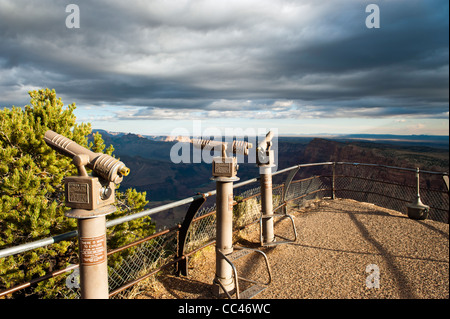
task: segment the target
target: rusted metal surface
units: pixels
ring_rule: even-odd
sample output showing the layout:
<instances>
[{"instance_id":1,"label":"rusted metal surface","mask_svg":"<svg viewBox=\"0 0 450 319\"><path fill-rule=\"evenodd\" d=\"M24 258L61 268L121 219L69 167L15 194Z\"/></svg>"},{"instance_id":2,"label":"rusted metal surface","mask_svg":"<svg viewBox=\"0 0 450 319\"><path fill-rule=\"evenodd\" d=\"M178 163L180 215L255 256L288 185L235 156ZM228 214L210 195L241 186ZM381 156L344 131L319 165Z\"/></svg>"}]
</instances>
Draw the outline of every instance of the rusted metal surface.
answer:
<instances>
[{"instance_id":1,"label":"rusted metal surface","mask_svg":"<svg viewBox=\"0 0 450 319\"><path fill-rule=\"evenodd\" d=\"M38 283L58 276L75 269L79 268L79 264L74 264L76 265L67 266L69 267L57 271L51 272L45 275L22 284L6 290L0 292L0 297L3 297L7 295L11 294L15 292L32 286L33 285L38 284Z\"/></svg>"},{"instance_id":2,"label":"rusted metal surface","mask_svg":"<svg viewBox=\"0 0 450 319\"><path fill-rule=\"evenodd\" d=\"M105 216L101 216L96 218L78 219L79 243L80 276L81 284L81 298L86 299L108 299L108 278L107 259L106 236L106 223Z\"/></svg>"}]
</instances>

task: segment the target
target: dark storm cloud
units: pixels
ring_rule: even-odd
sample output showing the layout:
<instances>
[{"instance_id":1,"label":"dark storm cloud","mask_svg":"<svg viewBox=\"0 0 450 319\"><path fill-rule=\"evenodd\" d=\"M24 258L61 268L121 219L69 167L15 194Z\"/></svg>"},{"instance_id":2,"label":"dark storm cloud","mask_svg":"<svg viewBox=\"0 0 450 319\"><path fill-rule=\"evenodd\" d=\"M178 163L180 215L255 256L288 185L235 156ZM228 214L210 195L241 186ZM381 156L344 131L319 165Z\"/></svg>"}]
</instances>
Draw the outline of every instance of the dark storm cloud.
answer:
<instances>
[{"instance_id":1,"label":"dark storm cloud","mask_svg":"<svg viewBox=\"0 0 450 319\"><path fill-rule=\"evenodd\" d=\"M381 13L381 29L368 29L365 25L367 1L301 1L275 0L219 1L67 1L45 0L38 2L0 0L0 106L27 104L26 90L42 87L55 88L67 104L76 101L78 105L135 106L138 110L133 115L116 112L119 119L165 118L219 116L246 116L251 118L310 117L363 116L382 117L400 115L439 118L448 114L448 2L443 0L429 1L372 1L379 5ZM76 2L80 8L80 29L65 28L66 6Z\"/></svg>"}]
</instances>

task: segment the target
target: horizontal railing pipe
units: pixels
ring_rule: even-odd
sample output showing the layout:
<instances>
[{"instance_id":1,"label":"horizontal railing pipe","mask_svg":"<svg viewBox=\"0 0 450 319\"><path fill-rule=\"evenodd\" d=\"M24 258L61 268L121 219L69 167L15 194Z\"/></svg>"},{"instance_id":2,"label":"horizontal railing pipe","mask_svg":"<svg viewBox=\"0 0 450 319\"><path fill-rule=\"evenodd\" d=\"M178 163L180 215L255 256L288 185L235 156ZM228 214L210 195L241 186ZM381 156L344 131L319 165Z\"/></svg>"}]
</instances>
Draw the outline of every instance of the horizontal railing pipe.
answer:
<instances>
[{"instance_id":1,"label":"horizontal railing pipe","mask_svg":"<svg viewBox=\"0 0 450 319\"><path fill-rule=\"evenodd\" d=\"M335 162L322 162L320 163L311 163L301 164L293 166L277 171L276 172L272 174L272 176L277 175L290 171L294 169L305 167L318 166L331 165Z\"/></svg>"},{"instance_id":2,"label":"horizontal railing pipe","mask_svg":"<svg viewBox=\"0 0 450 319\"><path fill-rule=\"evenodd\" d=\"M26 288L43 281L60 275L66 272L79 268L79 264L74 264L62 269L57 271L51 272L45 275L22 284L6 290L0 292L0 297L3 297L7 295Z\"/></svg>"},{"instance_id":3,"label":"horizontal railing pipe","mask_svg":"<svg viewBox=\"0 0 450 319\"><path fill-rule=\"evenodd\" d=\"M385 165L381 164L358 163L350 162L335 162L335 164L344 165L364 166L380 167L384 168L400 170L407 171L416 172L416 168L406 168L394 166ZM420 173L434 174L439 175L444 175L448 176L450 174L447 172L440 172L432 171L420 170Z\"/></svg>"},{"instance_id":4,"label":"horizontal railing pipe","mask_svg":"<svg viewBox=\"0 0 450 319\"><path fill-rule=\"evenodd\" d=\"M202 195L196 195L194 196L177 201L164 205L149 209L136 213L111 220L106 223L106 228L110 227L126 222L134 220L140 218L152 215L163 211L190 203L202 197Z\"/></svg>"},{"instance_id":5,"label":"horizontal railing pipe","mask_svg":"<svg viewBox=\"0 0 450 319\"><path fill-rule=\"evenodd\" d=\"M73 231L54 236L46 238L32 242L18 245L0 250L0 258L2 258L17 254L31 250L50 245L51 244L57 243L61 241L69 239L77 236L78 232L76 230Z\"/></svg>"},{"instance_id":6,"label":"horizontal railing pipe","mask_svg":"<svg viewBox=\"0 0 450 319\"><path fill-rule=\"evenodd\" d=\"M257 182L261 179L258 177L259 178L255 178L245 181L239 183L235 183L233 186L233 188L237 188L250 184Z\"/></svg>"}]
</instances>

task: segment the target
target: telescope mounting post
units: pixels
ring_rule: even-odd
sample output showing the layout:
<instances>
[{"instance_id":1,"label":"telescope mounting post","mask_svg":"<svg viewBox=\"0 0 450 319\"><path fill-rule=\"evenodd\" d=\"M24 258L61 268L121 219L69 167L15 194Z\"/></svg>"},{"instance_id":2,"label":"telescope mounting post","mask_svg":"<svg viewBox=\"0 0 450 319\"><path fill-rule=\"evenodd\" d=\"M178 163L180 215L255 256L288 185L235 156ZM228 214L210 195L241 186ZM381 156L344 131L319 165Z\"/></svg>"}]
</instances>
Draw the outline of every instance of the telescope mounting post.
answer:
<instances>
[{"instance_id":1,"label":"telescope mounting post","mask_svg":"<svg viewBox=\"0 0 450 319\"><path fill-rule=\"evenodd\" d=\"M269 131L263 141L258 145L257 152L257 164L259 168L260 174L261 202L260 231L260 242L261 246L267 246L285 243L295 242L297 238L297 233L294 221L291 215L285 214L274 213L273 208L272 169L275 165L274 156L274 151L271 150L272 144L272 140L274 135L272 131ZM290 240L276 241L274 229L274 217L289 218L292 224L293 229L294 239Z\"/></svg>"},{"instance_id":2,"label":"telescope mounting post","mask_svg":"<svg viewBox=\"0 0 450 319\"><path fill-rule=\"evenodd\" d=\"M65 192L65 204L72 209L65 213L66 217L77 219L79 250L80 279L81 299L105 299L109 297L107 262L106 226L106 215L113 213L116 209L114 205L115 197L115 184L122 181L123 176L128 175L129 170L123 163L108 155L99 153L94 153L65 137L50 130L44 134L44 141L52 148L64 155L71 158L78 171L78 176L69 176L64 178ZM92 169L92 175L88 175L85 165Z\"/></svg>"},{"instance_id":3,"label":"telescope mounting post","mask_svg":"<svg viewBox=\"0 0 450 319\"><path fill-rule=\"evenodd\" d=\"M221 156L214 157L212 161L212 175L211 180L216 181L216 270L215 277L213 281L213 291L215 295L219 297L225 295L230 298L235 293L237 299L243 299L250 298L267 288L267 286L271 281L271 272L267 256L262 251L241 247L233 247L233 182L238 181L237 173L238 169L237 158L233 156L227 157L227 146L231 144L207 140L200 140L196 139L190 141L197 147L211 150L212 147L221 147ZM263 283L238 277L236 268L233 261L250 253L259 253L264 257L268 272L269 279L267 283ZM240 141L234 141L231 145L230 149L233 154L240 153L248 156L248 149L252 147L251 143ZM241 293L239 289L239 280L249 282L254 285Z\"/></svg>"},{"instance_id":4,"label":"telescope mounting post","mask_svg":"<svg viewBox=\"0 0 450 319\"><path fill-rule=\"evenodd\" d=\"M272 167L274 167L274 152L271 148L272 144L273 133L270 131L266 136L266 137L259 145L257 149L257 164L259 168L260 174L261 202L261 213L260 224L261 232L260 237L261 245L268 244L275 242L273 215L272 177Z\"/></svg>"},{"instance_id":5,"label":"telescope mounting post","mask_svg":"<svg viewBox=\"0 0 450 319\"><path fill-rule=\"evenodd\" d=\"M221 157L213 157L212 168L212 178L216 183L216 272L214 280L214 292L218 297L224 293L230 293L236 288L233 278L233 269L223 256L230 255L233 251L233 223L233 182L240 180L236 175L238 169L236 157L227 157L226 153L227 147L226 143L221 145Z\"/></svg>"}]
</instances>

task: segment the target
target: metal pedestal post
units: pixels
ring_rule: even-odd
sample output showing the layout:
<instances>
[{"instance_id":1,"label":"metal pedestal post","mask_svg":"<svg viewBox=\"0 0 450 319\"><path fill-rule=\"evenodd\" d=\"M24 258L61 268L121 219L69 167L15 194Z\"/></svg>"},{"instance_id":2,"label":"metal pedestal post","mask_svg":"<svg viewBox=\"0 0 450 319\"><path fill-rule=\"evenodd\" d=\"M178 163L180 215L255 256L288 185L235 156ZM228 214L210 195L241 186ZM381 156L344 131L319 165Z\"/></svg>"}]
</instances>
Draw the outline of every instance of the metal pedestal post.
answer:
<instances>
[{"instance_id":1,"label":"metal pedestal post","mask_svg":"<svg viewBox=\"0 0 450 319\"><path fill-rule=\"evenodd\" d=\"M271 168L275 165L259 165L260 171L261 199L261 215L259 223L260 223L260 240L261 246L270 246L280 244L296 242L297 238L297 231L293 217L287 213L286 205L284 207L284 213L273 213L272 177ZM277 241L275 237L274 226L274 217L285 218L289 218L291 222L294 238L285 240ZM282 196L282 202L286 204L285 197L290 184L297 170L290 174L286 183L286 189Z\"/></svg>"},{"instance_id":2,"label":"metal pedestal post","mask_svg":"<svg viewBox=\"0 0 450 319\"><path fill-rule=\"evenodd\" d=\"M211 179L216 180L216 187L217 191L216 196L216 264L216 272L214 282L214 295L219 296L226 292L230 294L235 288L233 277L233 271L232 267L225 259L222 255L230 255L233 251L233 245L232 238L233 226L232 222L233 216L233 182L240 179L236 177L215 177Z\"/></svg>"},{"instance_id":3,"label":"metal pedestal post","mask_svg":"<svg viewBox=\"0 0 450 319\"><path fill-rule=\"evenodd\" d=\"M78 223L79 258L80 272L80 277L81 299L108 299L109 295L108 283L107 260L106 231L106 215L112 213L117 209L111 205L94 210L73 209L65 213L66 217L76 218Z\"/></svg>"},{"instance_id":4,"label":"metal pedestal post","mask_svg":"<svg viewBox=\"0 0 450 319\"><path fill-rule=\"evenodd\" d=\"M273 210L272 187L272 179L271 166L260 166L260 173L261 198L262 220L262 237L264 243L271 243L275 241L274 231Z\"/></svg>"}]
</instances>

